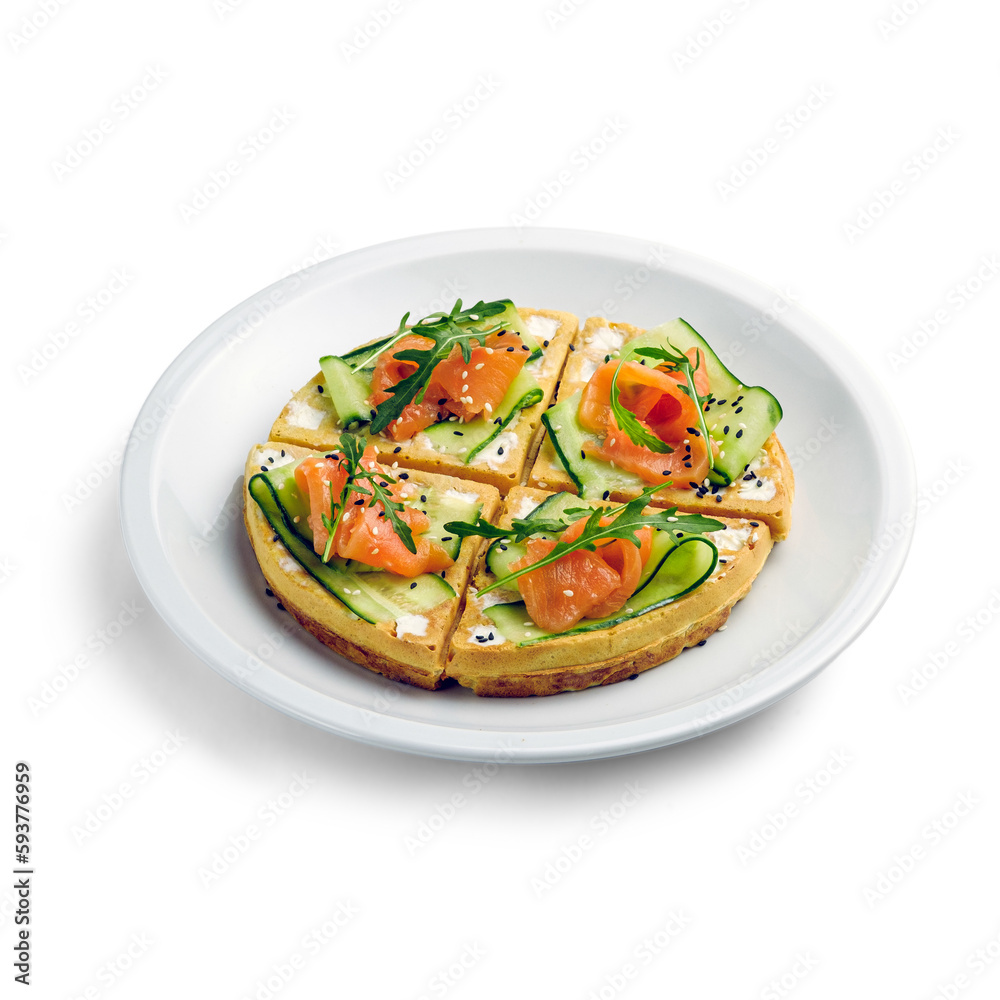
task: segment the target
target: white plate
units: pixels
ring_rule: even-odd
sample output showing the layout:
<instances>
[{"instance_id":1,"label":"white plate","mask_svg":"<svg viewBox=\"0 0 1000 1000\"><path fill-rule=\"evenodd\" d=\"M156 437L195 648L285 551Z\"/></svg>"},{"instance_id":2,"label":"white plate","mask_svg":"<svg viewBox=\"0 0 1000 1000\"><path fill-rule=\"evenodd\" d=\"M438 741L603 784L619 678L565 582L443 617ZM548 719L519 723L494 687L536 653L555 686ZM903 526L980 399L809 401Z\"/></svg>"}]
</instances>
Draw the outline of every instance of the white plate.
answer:
<instances>
[{"instance_id":1,"label":"white plate","mask_svg":"<svg viewBox=\"0 0 1000 1000\"><path fill-rule=\"evenodd\" d=\"M916 482L909 446L896 414L868 370L821 324L761 284L706 259L628 238L579 231L496 229L445 233L407 239L346 254L276 283L225 314L188 346L161 377L139 415L121 480L121 514L126 545L138 578L153 604L178 636L210 666L264 703L339 735L410 752L467 760L560 761L612 756L658 747L712 731L763 709L810 680L860 633L882 605L902 568L911 535ZM646 327L682 315L721 353L742 354L731 365L744 382L768 386L785 407L779 436L795 463L797 488L791 537L776 547L748 598L736 607L727 630L631 682L544 698L482 699L459 687L433 693L388 681L336 656L302 630L270 600L243 530L240 511L240 478L248 447L266 439L269 426L292 392L316 372L318 359L392 330L406 310L418 316L451 304L456 290L468 301L508 297L523 305L605 315ZM866 470L864 489L843 487L857 482L856 469Z\"/></svg>"}]
</instances>

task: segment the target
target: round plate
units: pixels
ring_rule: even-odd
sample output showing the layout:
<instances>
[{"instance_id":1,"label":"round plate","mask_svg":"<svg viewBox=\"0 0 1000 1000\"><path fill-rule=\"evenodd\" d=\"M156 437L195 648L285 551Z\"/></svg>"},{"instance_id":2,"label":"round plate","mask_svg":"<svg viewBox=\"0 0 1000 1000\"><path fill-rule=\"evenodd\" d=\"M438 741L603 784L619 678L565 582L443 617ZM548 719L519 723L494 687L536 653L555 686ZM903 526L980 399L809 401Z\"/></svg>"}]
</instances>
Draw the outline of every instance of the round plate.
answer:
<instances>
[{"instance_id":1,"label":"round plate","mask_svg":"<svg viewBox=\"0 0 1000 1000\"><path fill-rule=\"evenodd\" d=\"M222 316L184 350L159 380L138 416L121 480L121 518L129 557L150 600L177 635L208 664L243 690L298 719L347 737L400 750L458 759L538 762L598 758L650 749L704 734L763 709L810 680L864 629L887 597L904 563L912 530L916 486L910 448L897 416L868 369L821 324L772 290L719 264L670 248L629 238L579 231L495 229L443 233L407 239L349 253L277 282ZM790 538L775 548L748 597L736 607L725 632L629 682L550 697L482 700L460 686L432 693L389 681L337 656L301 629L270 600L241 523L241 487L244 456L260 441L292 392L314 375L320 355L341 352L391 330L406 311L415 316L450 307L457 295L469 302L507 297L522 305L606 316L647 327L681 315L698 330L746 383L768 386L785 408L779 435L795 466L797 491ZM840 477L849 468L869 470L863 491Z\"/></svg>"}]
</instances>

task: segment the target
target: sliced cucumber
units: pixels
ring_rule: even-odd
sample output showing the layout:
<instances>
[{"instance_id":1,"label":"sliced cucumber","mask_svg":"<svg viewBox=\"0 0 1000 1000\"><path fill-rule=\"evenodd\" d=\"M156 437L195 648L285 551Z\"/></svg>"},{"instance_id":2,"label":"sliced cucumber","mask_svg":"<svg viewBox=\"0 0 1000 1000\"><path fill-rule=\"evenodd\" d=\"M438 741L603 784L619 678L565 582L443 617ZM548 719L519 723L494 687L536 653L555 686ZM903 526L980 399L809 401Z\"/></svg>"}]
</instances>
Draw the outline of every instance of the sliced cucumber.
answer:
<instances>
[{"instance_id":1,"label":"sliced cucumber","mask_svg":"<svg viewBox=\"0 0 1000 1000\"><path fill-rule=\"evenodd\" d=\"M248 485L249 492L288 551L304 569L334 597L361 618L371 623L394 620L403 615L426 613L443 602L456 596L453 587L436 574L424 574L412 580L389 573L360 573L343 570L333 563L323 563L310 544L297 534L270 481L270 474L258 473L252 477Z\"/></svg>"},{"instance_id":2,"label":"sliced cucumber","mask_svg":"<svg viewBox=\"0 0 1000 1000\"><path fill-rule=\"evenodd\" d=\"M714 571L719 555L714 544L708 538L698 535L685 538L676 545L670 544L655 568L621 611L602 619L584 620L573 628L560 633L552 633L531 624L523 601L494 605L485 609L484 613L497 627L503 636L520 646L527 646L560 637L576 635L609 628L667 605L701 585ZM661 536L670 537L667 532L657 532ZM652 556L647 566L654 563Z\"/></svg>"},{"instance_id":3,"label":"sliced cucumber","mask_svg":"<svg viewBox=\"0 0 1000 1000\"><path fill-rule=\"evenodd\" d=\"M482 509L482 501L476 494L456 488L443 491L426 489L420 495L409 501L411 505L425 512L431 523L424 536L442 546L452 559L457 559L461 543L461 537L449 535L443 527L448 521L460 521L468 523L475 523ZM426 501L422 501L420 497L427 497Z\"/></svg>"},{"instance_id":4,"label":"sliced cucumber","mask_svg":"<svg viewBox=\"0 0 1000 1000\"><path fill-rule=\"evenodd\" d=\"M623 346L622 357L627 358L640 346L665 346L666 341L683 353L693 348L702 349L712 394L710 404L705 413L705 422L712 437L719 445L719 453L715 458L709 478L714 483L728 485L740 476L756 456L782 417L782 409L776 398L767 390L758 386L745 386L722 363L707 342L685 320L677 319L651 329Z\"/></svg>"},{"instance_id":5,"label":"sliced cucumber","mask_svg":"<svg viewBox=\"0 0 1000 1000\"><path fill-rule=\"evenodd\" d=\"M327 394L335 409L341 424L348 428L361 423L369 422L371 418L371 409L366 401L371 393L371 373L366 371L354 373L347 362L336 356L326 356L320 359L320 365L325 381Z\"/></svg>"},{"instance_id":6,"label":"sliced cucumber","mask_svg":"<svg viewBox=\"0 0 1000 1000\"><path fill-rule=\"evenodd\" d=\"M598 444L598 437L581 426L577 416L582 395L582 388L568 398L549 408L542 418L559 459L584 499L603 499L615 492L638 493L647 485L641 477L636 474L614 466L594 456L585 457L583 447L586 442Z\"/></svg>"},{"instance_id":7,"label":"sliced cucumber","mask_svg":"<svg viewBox=\"0 0 1000 1000\"><path fill-rule=\"evenodd\" d=\"M503 430L521 410L540 402L544 397L544 393L534 376L522 368L511 384L490 420L480 417L464 423L447 420L429 427L423 432L429 437L438 452L455 456L463 455L466 465Z\"/></svg>"}]
</instances>

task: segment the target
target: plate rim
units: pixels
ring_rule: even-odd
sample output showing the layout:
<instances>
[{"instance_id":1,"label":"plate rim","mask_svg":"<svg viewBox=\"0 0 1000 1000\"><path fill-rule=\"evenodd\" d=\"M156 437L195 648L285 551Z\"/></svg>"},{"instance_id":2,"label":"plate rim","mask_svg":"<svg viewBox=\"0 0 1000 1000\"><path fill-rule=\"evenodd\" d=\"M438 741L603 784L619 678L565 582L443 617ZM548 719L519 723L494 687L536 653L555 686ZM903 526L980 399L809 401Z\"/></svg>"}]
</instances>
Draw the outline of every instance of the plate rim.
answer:
<instances>
[{"instance_id":1,"label":"plate rim","mask_svg":"<svg viewBox=\"0 0 1000 1000\"><path fill-rule=\"evenodd\" d=\"M227 666L216 636L204 633L190 614L197 610L176 577L158 539L149 484L170 413L154 422L152 434L140 430L158 408L193 377L236 318L279 290L283 307L322 283L302 280L303 273L342 272L345 279L374 259L381 265L426 259L449 252L527 250L607 256L627 260L645 259L654 246L670 256L667 270L699 280L751 305L779 294L775 289L729 265L656 241L583 229L489 227L452 230L405 237L352 250L277 280L226 311L182 349L153 385L132 426L119 478L120 525L130 564L152 605L180 640L210 667L246 693L300 721L365 744L422 755L456 760L549 763L597 759L656 749L725 728L776 703L808 683L858 638L883 606L902 572L913 536L917 484L913 454L901 417L872 369L838 335L796 301L789 307L788 330L814 350L854 399L867 426L880 429L872 438L880 453L884 493L873 536L880 539L889 525L898 525L903 533L864 570L826 619L811 630L807 647L820 646L810 658L798 646L769 664L752 679L750 693L714 713L712 720L685 712L672 725L668 721L683 705L643 719L532 733L532 745L518 745L527 735L390 717L388 731L364 726L357 708L323 694L324 706L332 701L360 718L353 726L347 717L332 719L282 697L271 697ZM262 669L291 685L307 689L268 664ZM547 742L538 737L560 737Z\"/></svg>"}]
</instances>

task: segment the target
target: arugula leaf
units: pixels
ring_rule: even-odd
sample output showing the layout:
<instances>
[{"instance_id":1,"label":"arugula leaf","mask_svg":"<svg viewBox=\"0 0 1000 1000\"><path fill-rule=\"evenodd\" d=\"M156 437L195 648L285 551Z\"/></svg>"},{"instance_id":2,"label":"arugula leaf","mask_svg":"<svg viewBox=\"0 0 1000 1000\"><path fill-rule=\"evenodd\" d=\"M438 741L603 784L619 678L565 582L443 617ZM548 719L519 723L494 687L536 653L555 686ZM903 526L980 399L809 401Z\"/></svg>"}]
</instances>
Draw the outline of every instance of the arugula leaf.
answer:
<instances>
[{"instance_id":1,"label":"arugula leaf","mask_svg":"<svg viewBox=\"0 0 1000 1000\"><path fill-rule=\"evenodd\" d=\"M674 449L644 426L637 417L620 403L620 395L617 383L618 376L626 360L624 357L619 363L612 379L610 390L610 401L611 409L620 430L627 434L633 443L658 453L665 454L672 453Z\"/></svg>"},{"instance_id":2,"label":"arugula leaf","mask_svg":"<svg viewBox=\"0 0 1000 1000\"><path fill-rule=\"evenodd\" d=\"M526 519L514 519L510 528L499 527L480 517L474 522L447 522L443 527L451 534L462 538L474 536L497 539L504 539L519 543L535 533L546 533L561 534L569 525L562 520Z\"/></svg>"},{"instance_id":3,"label":"arugula leaf","mask_svg":"<svg viewBox=\"0 0 1000 1000\"><path fill-rule=\"evenodd\" d=\"M536 533L560 534L580 517L586 516L587 520L580 535L571 542L559 541L547 556L504 577L481 589L480 593L503 587L524 574L557 561L570 552L581 549L596 550L598 542L617 538L629 541L638 548L641 543L636 533L640 528L648 526L669 532L676 540L686 534L699 534L723 529L725 525L719 521L700 514L678 514L676 507L645 514L644 510L652 496L664 486L657 485L645 488L638 497L623 506L567 509L564 514L573 520L547 520L515 519L510 528L499 528L480 519L473 525L450 521L445 527L450 533L521 541ZM601 525L601 520L610 514L609 524Z\"/></svg>"},{"instance_id":4,"label":"arugula leaf","mask_svg":"<svg viewBox=\"0 0 1000 1000\"><path fill-rule=\"evenodd\" d=\"M330 486L331 504L331 514L336 516L320 515L329 535L322 558L325 563L330 557L335 533L348 506L356 502L351 497L370 498L367 507L374 507L378 502L383 505L385 520L411 553L416 553L416 546L409 526L399 514L406 508L404 504L394 498L388 487L398 481L383 470L374 472L365 468L361 463L367 444L367 438L343 433L340 439L340 450L342 454L338 464L348 475L339 499L334 497L332 482ZM367 483L367 487L359 485L363 482Z\"/></svg>"},{"instance_id":5,"label":"arugula leaf","mask_svg":"<svg viewBox=\"0 0 1000 1000\"><path fill-rule=\"evenodd\" d=\"M433 313L421 319L407 330L405 326L408 315L404 316L397 333L387 345L383 345L377 353L383 353L408 334L417 334L429 339L434 343L427 349L408 348L393 355L399 360L413 362L417 366L412 373L395 385L386 389L392 395L377 407L369 429L374 433L380 433L400 416L405 406L412 402L421 402L434 367L449 356L453 347L457 344L466 363L470 362L473 338L483 344L486 336L502 329L502 323L490 324L488 320L503 313L507 306L501 302L486 303L481 300L469 309L462 310L462 300L458 299L450 312ZM356 372L372 359L368 356L355 363L352 369Z\"/></svg>"},{"instance_id":6,"label":"arugula leaf","mask_svg":"<svg viewBox=\"0 0 1000 1000\"><path fill-rule=\"evenodd\" d=\"M703 355L701 351L697 352L697 364L693 364L687 356L676 350L668 340L668 349L653 346L636 348L634 353L662 361L670 365L672 371L683 374L687 384L680 387L695 403L698 414L698 429L706 444L710 472L714 466L714 456L704 414L704 401L709 397L703 397L698 394L694 381L694 373L700 366Z\"/></svg>"}]
</instances>

